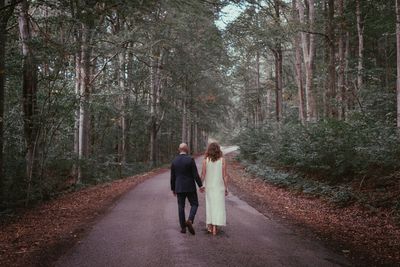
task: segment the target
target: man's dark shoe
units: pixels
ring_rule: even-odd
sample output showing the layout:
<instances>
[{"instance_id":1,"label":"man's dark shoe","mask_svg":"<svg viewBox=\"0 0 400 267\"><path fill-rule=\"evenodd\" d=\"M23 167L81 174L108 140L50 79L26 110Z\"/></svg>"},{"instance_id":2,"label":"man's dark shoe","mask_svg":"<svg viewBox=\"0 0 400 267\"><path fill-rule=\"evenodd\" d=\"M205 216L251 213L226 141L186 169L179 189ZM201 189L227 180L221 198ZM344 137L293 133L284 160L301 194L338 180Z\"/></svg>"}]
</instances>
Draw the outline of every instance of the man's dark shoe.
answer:
<instances>
[{"instance_id":1,"label":"man's dark shoe","mask_svg":"<svg viewBox=\"0 0 400 267\"><path fill-rule=\"evenodd\" d=\"M182 228L180 232L182 233L186 233L186 228Z\"/></svg>"},{"instance_id":2,"label":"man's dark shoe","mask_svg":"<svg viewBox=\"0 0 400 267\"><path fill-rule=\"evenodd\" d=\"M192 235L195 235L195 231L193 227L191 219L190 221L189 219L186 223L187 226L189 231Z\"/></svg>"}]
</instances>

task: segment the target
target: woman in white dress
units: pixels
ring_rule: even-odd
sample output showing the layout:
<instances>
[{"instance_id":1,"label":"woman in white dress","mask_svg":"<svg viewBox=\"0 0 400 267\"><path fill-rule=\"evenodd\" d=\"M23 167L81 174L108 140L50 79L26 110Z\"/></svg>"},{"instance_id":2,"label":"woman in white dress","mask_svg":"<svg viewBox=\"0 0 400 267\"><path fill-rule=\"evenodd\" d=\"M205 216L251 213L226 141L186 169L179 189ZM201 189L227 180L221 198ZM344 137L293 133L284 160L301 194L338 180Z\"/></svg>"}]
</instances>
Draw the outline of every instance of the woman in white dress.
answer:
<instances>
[{"instance_id":1,"label":"woman in white dress","mask_svg":"<svg viewBox=\"0 0 400 267\"><path fill-rule=\"evenodd\" d=\"M201 177L204 182L203 183L206 195L206 216L207 230L215 236L217 233L217 226L226 226L226 220L225 197L228 193L227 188L228 177L227 170L227 166L220 147L217 143L213 142L208 146L202 166L202 173Z\"/></svg>"}]
</instances>

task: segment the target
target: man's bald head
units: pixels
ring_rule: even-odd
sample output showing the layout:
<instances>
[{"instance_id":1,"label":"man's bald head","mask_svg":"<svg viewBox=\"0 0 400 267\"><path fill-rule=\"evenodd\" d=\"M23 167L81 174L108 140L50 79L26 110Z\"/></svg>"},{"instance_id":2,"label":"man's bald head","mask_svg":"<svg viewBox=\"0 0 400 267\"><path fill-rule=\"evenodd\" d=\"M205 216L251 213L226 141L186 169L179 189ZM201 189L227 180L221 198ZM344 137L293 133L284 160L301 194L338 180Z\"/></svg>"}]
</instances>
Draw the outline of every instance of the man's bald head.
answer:
<instances>
[{"instance_id":1,"label":"man's bald head","mask_svg":"<svg viewBox=\"0 0 400 267\"><path fill-rule=\"evenodd\" d=\"M186 143L182 143L178 146L180 147L178 148L180 153L184 152L185 153L189 153L189 149L187 144Z\"/></svg>"}]
</instances>

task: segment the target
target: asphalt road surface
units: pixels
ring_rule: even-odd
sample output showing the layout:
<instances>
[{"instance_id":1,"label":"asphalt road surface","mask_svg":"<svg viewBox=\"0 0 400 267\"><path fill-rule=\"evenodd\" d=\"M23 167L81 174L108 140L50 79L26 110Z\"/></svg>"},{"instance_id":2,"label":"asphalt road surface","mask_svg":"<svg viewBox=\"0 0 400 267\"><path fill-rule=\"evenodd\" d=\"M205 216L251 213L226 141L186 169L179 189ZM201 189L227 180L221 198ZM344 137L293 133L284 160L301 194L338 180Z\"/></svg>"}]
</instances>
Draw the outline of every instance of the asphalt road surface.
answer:
<instances>
[{"instance_id":1,"label":"asphalt road surface","mask_svg":"<svg viewBox=\"0 0 400 267\"><path fill-rule=\"evenodd\" d=\"M286 227L264 216L245 202L230 193L226 201L227 215L227 226L223 228L218 236L209 235L205 230L205 207L204 194L199 193L200 206L198 210L194 224L196 235L194 236L189 233L183 234L179 232L177 201L170 191L169 180L169 172L165 172L147 180L123 196L93 227L86 236L74 247L58 260L55 266L108 266L205 266L209 267L220 266L350 266L349 262L342 256L331 251L323 246L319 241L307 238L298 235ZM189 204L186 204L186 213L188 216ZM197 159L200 172L201 159ZM226 153L236 148L229 148L224 151Z\"/></svg>"}]
</instances>

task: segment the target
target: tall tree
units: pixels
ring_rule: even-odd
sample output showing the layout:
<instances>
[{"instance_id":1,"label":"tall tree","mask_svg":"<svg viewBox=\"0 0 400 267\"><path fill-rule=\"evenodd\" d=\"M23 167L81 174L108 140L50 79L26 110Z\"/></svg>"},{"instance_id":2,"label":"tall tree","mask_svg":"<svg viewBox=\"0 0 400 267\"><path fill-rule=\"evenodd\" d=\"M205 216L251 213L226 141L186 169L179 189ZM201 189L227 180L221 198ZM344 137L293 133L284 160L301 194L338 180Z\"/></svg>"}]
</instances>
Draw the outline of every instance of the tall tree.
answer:
<instances>
[{"instance_id":1,"label":"tall tree","mask_svg":"<svg viewBox=\"0 0 400 267\"><path fill-rule=\"evenodd\" d=\"M346 115L346 91L345 78L346 56L345 52L346 42L346 35L344 9L344 0L339 0L338 3L339 30L338 47L338 62L339 60L338 77L337 81L338 87L337 101L338 103L338 119L345 119Z\"/></svg>"},{"instance_id":2,"label":"tall tree","mask_svg":"<svg viewBox=\"0 0 400 267\"><path fill-rule=\"evenodd\" d=\"M335 46L336 41L335 40L335 20L334 22L335 9L334 0L328 0L327 11L327 25L326 40L328 48L328 76L326 98L326 116L331 117L337 117L337 112L335 103L336 99L336 77Z\"/></svg>"},{"instance_id":3,"label":"tall tree","mask_svg":"<svg viewBox=\"0 0 400 267\"><path fill-rule=\"evenodd\" d=\"M306 6L308 13L307 20L306 22L305 9L305 5L303 0L298 0L297 5L299 13L299 19L302 25L307 25L308 27L301 31L301 38L303 54L303 58L305 67L306 85L305 89L306 97L306 113L307 115L306 120L312 122L317 121L317 107L316 102L313 82L314 76L314 62L316 49L315 38L315 7L314 0L305 0L307 4Z\"/></svg>"},{"instance_id":4,"label":"tall tree","mask_svg":"<svg viewBox=\"0 0 400 267\"><path fill-rule=\"evenodd\" d=\"M5 94L5 77L6 73L5 62L6 51L7 37L7 28L8 22L13 12L14 8L16 4L16 1L11 1L0 0L0 198L2 194L3 184L3 151L4 133L3 135L4 129L4 108L5 98L4 100Z\"/></svg>"},{"instance_id":5,"label":"tall tree","mask_svg":"<svg viewBox=\"0 0 400 267\"><path fill-rule=\"evenodd\" d=\"M395 3L396 11L396 48L397 54L396 58L397 66L397 77L396 81L397 101L397 126L400 130L400 0L396 0L396 5Z\"/></svg>"},{"instance_id":6,"label":"tall tree","mask_svg":"<svg viewBox=\"0 0 400 267\"><path fill-rule=\"evenodd\" d=\"M293 44L295 51L295 66L296 82L298 94L298 101L299 119L302 124L305 124L305 118L306 116L304 112L304 93L303 74L303 70L301 53L301 38L300 34L296 31L293 38ZM297 25L299 21L299 15L297 11L297 7L296 0L292 0L292 21L293 25Z\"/></svg>"},{"instance_id":7,"label":"tall tree","mask_svg":"<svg viewBox=\"0 0 400 267\"><path fill-rule=\"evenodd\" d=\"M26 180L28 184L27 195L27 200L30 199L32 180L34 170L36 149L38 134L37 116L38 111L37 104L37 66L35 62L32 46L32 31L29 14L29 2L26 0L22 0L19 6L19 15L18 20L20 37L22 45L23 67L23 85L22 83L23 99L24 125L24 134L26 146Z\"/></svg>"},{"instance_id":8,"label":"tall tree","mask_svg":"<svg viewBox=\"0 0 400 267\"><path fill-rule=\"evenodd\" d=\"M282 101L283 81L283 55L282 48L281 39L277 35L275 42L275 48L273 49L275 60L275 72L276 94L276 120L281 122L282 118L282 109L283 105ZM280 8L282 4L280 0L274 0L275 18L276 26L278 29L281 28L281 19L280 12L281 12Z\"/></svg>"},{"instance_id":9,"label":"tall tree","mask_svg":"<svg viewBox=\"0 0 400 267\"><path fill-rule=\"evenodd\" d=\"M262 113L261 94L260 74L260 53L257 49L256 54L256 90L257 94L256 105L256 114L255 119L256 117L256 123L254 123L258 126L262 123L263 119Z\"/></svg>"},{"instance_id":10,"label":"tall tree","mask_svg":"<svg viewBox=\"0 0 400 267\"><path fill-rule=\"evenodd\" d=\"M91 48L90 44L91 40L91 31L90 26L87 22L83 22L81 26L81 42L80 71L79 75L80 81L80 92L79 115L79 152L78 150L79 159L85 159L89 154L89 115L90 82L90 68ZM78 183L81 182L82 174L83 173L79 172L78 179Z\"/></svg>"},{"instance_id":11,"label":"tall tree","mask_svg":"<svg viewBox=\"0 0 400 267\"><path fill-rule=\"evenodd\" d=\"M361 11L361 7L360 0L356 0L356 15L357 25L358 45L358 55L357 76L357 88L358 90L362 89L363 85L364 59L364 24L363 15Z\"/></svg>"}]
</instances>

